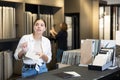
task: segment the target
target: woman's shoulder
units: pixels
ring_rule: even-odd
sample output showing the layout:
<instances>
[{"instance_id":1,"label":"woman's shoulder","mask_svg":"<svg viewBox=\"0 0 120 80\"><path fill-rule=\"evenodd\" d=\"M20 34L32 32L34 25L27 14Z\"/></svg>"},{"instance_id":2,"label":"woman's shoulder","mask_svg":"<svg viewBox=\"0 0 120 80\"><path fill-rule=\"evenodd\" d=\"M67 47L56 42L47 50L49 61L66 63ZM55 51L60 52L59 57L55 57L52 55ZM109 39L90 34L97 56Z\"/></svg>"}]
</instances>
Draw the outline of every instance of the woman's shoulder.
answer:
<instances>
[{"instance_id":1,"label":"woman's shoulder","mask_svg":"<svg viewBox=\"0 0 120 80\"><path fill-rule=\"evenodd\" d=\"M31 34L26 34L21 37L31 37L33 35Z\"/></svg>"},{"instance_id":2,"label":"woman's shoulder","mask_svg":"<svg viewBox=\"0 0 120 80\"><path fill-rule=\"evenodd\" d=\"M31 38L32 36L32 34L26 34L21 37L23 39Z\"/></svg>"},{"instance_id":3,"label":"woman's shoulder","mask_svg":"<svg viewBox=\"0 0 120 80\"><path fill-rule=\"evenodd\" d=\"M44 44L50 44L50 42L49 38L48 38L44 36L42 36L42 40Z\"/></svg>"},{"instance_id":4,"label":"woman's shoulder","mask_svg":"<svg viewBox=\"0 0 120 80\"><path fill-rule=\"evenodd\" d=\"M62 30L58 31L61 33L67 32L68 31Z\"/></svg>"},{"instance_id":5,"label":"woman's shoulder","mask_svg":"<svg viewBox=\"0 0 120 80\"><path fill-rule=\"evenodd\" d=\"M50 41L49 38L48 38L44 36L42 36L42 39Z\"/></svg>"},{"instance_id":6,"label":"woman's shoulder","mask_svg":"<svg viewBox=\"0 0 120 80\"><path fill-rule=\"evenodd\" d=\"M61 32L60 30L58 34L66 34L68 32L66 31L61 30Z\"/></svg>"}]
</instances>

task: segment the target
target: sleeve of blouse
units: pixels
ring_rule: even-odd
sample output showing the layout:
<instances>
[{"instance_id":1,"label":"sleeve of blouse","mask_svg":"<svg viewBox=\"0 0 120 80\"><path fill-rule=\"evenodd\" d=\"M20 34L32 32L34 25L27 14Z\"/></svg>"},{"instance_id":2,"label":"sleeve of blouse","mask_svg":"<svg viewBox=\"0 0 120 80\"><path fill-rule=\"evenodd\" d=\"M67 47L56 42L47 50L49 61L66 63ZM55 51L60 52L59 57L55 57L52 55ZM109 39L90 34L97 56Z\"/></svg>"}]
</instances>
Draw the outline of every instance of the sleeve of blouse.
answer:
<instances>
[{"instance_id":1,"label":"sleeve of blouse","mask_svg":"<svg viewBox=\"0 0 120 80\"><path fill-rule=\"evenodd\" d=\"M49 63L51 61L52 57L51 44L49 40L48 39L48 44L47 53L48 59L47 63Z\"/></svg>"},{"instance_id":2,"label":"sleeve of blouse","mask_svg":"<svg viewBox=\"0 0 120 80\"><path fill-rule=\"evenodd\" d=\"M22 42L23 44L23 42L25 38L24 35L20 40L15 51L14 55L15 59L19 60L18 55L18 54L22 49L20 46Z\"/></svg>"}]
</instances>

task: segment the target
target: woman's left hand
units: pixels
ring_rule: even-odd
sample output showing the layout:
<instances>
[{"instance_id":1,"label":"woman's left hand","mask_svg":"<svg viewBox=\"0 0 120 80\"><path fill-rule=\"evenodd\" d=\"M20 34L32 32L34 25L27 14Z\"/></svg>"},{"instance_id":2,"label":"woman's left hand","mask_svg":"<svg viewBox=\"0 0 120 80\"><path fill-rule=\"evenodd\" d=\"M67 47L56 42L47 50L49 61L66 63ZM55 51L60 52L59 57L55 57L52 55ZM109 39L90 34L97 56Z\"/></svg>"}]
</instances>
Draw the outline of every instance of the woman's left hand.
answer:
<instances>
[{"instance_id":1,"label":"woman's left hand","mask_svg":"<svg viewBox=\"0 0 120 80\"><path fill-rule=\"evenodd\" d=\"M41 58L46 62L48 61L48 59L47 55L41 52L37 53L36 55L40 56L38 57Z\"/></svg>"},{"instance_id":2,"label":"woman's left hand","mask_svg":"<svg viewBox=\"0 0 120 80\"><path fill-rule=\"evenodd\" d=\"M44 54L41 52L40 52L35 55L38 55L41 59L42 57Z\"/></svg>"}]
</instances>

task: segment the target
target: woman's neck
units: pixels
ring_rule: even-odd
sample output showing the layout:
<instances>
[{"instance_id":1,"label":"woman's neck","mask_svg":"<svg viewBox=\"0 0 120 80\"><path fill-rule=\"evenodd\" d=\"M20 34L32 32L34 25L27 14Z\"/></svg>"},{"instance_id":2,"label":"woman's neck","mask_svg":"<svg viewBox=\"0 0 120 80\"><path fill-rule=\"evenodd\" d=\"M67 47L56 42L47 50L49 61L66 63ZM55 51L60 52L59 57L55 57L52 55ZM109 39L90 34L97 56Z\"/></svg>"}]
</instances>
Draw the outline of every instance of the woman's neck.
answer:
<instances>
[{"instance_id":1,"label":"woman's neck","mask_svg":"<svg viewBox=\"0 0 120 80\"><path fill-rule=\"evenodd\" d=\"M33 34L34 39L36 40L40 40L42 37L42 35L37 34Z\"/></svg>"}]
</instances>

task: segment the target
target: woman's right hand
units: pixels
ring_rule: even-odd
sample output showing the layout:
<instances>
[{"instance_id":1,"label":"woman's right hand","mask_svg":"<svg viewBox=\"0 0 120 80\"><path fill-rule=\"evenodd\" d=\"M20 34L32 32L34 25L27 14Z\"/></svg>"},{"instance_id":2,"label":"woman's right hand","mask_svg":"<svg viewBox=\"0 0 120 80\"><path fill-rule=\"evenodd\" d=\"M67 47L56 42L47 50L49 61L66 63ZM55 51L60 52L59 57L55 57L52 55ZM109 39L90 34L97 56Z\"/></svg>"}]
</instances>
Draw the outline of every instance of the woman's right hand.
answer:
<instances>
[{"instance_id":1,"label":"woman's right hand","mask_svg":"<svg viewBox=\"0 0 120 80\"><path fill-rule=\"evenodd\" d=\"M25 42L21 44L21 46L23 53L26 53L28 49L27 46L28 48L28 44L29 43Z\"/></svg>"},{"instance_id":2,"label":"woman's right hand","mask_svg":"<svg viewBox=\"0 0 120 80\"><path fill-rule=\"evenodd\" d=\"M23 43L19 46L23 49L19 52L18 57L19 59L23 59L22 58L26 53L28 49L27 46L28 48L28 43L26 42Z\"/></svg>"}]
</instances>

